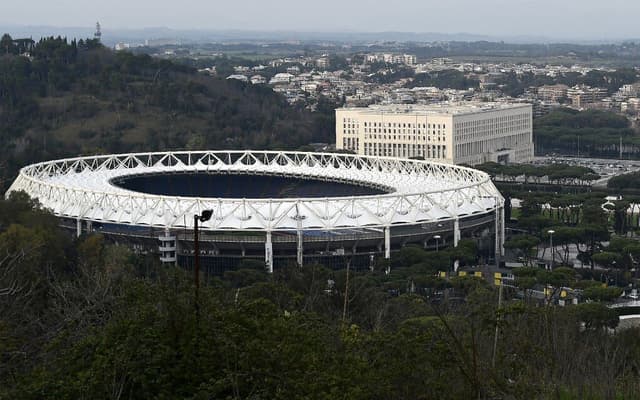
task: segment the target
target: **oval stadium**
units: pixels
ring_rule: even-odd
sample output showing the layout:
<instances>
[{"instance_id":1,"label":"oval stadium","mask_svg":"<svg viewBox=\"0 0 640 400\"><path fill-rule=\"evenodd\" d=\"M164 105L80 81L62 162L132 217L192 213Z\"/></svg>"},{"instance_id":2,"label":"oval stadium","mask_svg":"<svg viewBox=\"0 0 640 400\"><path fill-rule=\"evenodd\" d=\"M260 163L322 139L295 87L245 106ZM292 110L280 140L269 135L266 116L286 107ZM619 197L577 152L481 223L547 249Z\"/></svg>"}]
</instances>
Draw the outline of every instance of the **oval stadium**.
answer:
<instances>
[{"instance_id":1,"label":"oval stadium","mask_svg":"<svg viewBox=\"0 0 640 400\"><path fill-rule=\"evenodd\" d=\"M390 258L391 253L408 244L417 244L433 250L443 246L456 246L462 237L475 238L484 250L500 253L504 235L504 200L486 173L464 167L417 160L347 154L249 150L245 151L191 151L124 154L71 158L33 164L22 169L8 191L24 191L60 218L61 224L80 235L84 232L99 232L114 241L129 244L140 251L158 253L163 262L189 266L194 254L194 224L199 224L199 252L203 266L213 273L236 267L242 260L257 259L269 270L287 263L321 263L335 267L349 263L356 268L369 268L379 257Z\"/></svg>"}]
</instances>

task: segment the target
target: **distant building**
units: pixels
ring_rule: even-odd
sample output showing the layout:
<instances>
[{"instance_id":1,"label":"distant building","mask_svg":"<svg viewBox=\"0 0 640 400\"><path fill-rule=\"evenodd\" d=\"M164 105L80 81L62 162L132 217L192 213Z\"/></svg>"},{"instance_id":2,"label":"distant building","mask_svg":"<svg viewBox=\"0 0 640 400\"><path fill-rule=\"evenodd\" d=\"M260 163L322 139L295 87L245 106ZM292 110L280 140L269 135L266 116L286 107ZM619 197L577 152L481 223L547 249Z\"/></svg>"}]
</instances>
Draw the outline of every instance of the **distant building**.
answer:
<instances>
[{"instance_id":1,"label":"distant building","mask_svg":"<svg viewBox=\"0 0 640 400\"><path fill-rule=\"evenodd\" d=\"M145 46L152 47L159 46L180 45L180 41L175 39L146 39L145 42Z\"/></svg>"},{"instance_id":2,"label":"distant building","mask_svg":"<svg viewBox=\"0 0 640 400\"><path fill-rule=\"evenodd\" d=\"M283 84L290 83L291 81L294 77L294 75L287 73L278 73L273 76L269 82L269 84Z\"/></svg>"},{"instance_id":3,"label":"distant building","mask_svg":"<svg viewBox=\"0 0 640 400\"><path fill-rule=\"evenodd\" d=\"M621 106L621 111L624 112L630 112L637 113L640 109L640 98L629 98L627 101L622 103Z\"/></svg>"},{"instance_id":4,"label":"distant building","mask_svg":"<svg viewBox=\"0 0 640 400\"><path fill-rule=\"evenodd\" d=\"M634 84L627 84L622 86L619 90L619 92L626 96L633 97L638 96L640 93L640 84L636 83L632 83Z\"/></svg>"},{"instance_id":5,"label":"distant building","mask_svg":"<svg viewBox=\"0 0 640 400\"><path fill-rule=\"evenodd\" d=\"M252 84L264 84L267 82L265 77L261 75L255 75L251 77L250 80Z\"/></svg>"},{"instance_id":6,"label":"distant building","mask_svg":"<svg viewBox=\"0 0 640 400\"><path fill-rule=\"evenodd\" d=\"M293 75L297 75L300 74L300 68L297 66L289 66L291 67L287 67L287 71L286 72Z\"/></svg>"},{"instance_id":7,"label":"distant building","mask_svg":"<svg viewBox=\"0 0 640 400\"><path fill-rule=\"evenodd\" d=\"M533 117L540 117L545 115L561 107L561 104L554 102L539 101L535 101L533 104Z\"/></svg>"},{"instance_id":8,"label":"distant building","mask_svg":"<svg viewBox=\"0 0 640 400\"><path fill-rule=\"evenodd\" d=\"M397 64L414 65L417 63L417 59L415 55L407 54L380 53L379 53L365 55L365 60L370 63L377 62L383 62L389 64Z\"/></svg>"},{"instance_id":9,"label":"distant building","mask_svg":"<svg viewBox=\"0 0 640 400\"><path fill-rule=\"evenodd\" d=\"M415 65L417 62L417 57L414 55L407 54L403 54L402 59L403 57L403 63L407 65Z\"/></svg>"},{"instance_id":10,"label":"distant building","mask_svg":"<svg viewBox=\"0 0 640 400\"><path fill-rule=\"evenodd\" d=\"M555 85L547 85L539 87L537 93L539 100L546 102L558 102L559 99L567 97L568 86L563 84L557 84Z\"/></svg>"},{"instance_id":11,"label":"distant building","mask_svg":"<svg viewBox=\"0 0 640 400\"><path fill-rule=\"evenodd\" d=\"M318 68L325 69L329 68L330 64L330 60L329 57L321 57L317 59L316 59L315 63Z\"/></svg>"},{"instance_id":12,"label":"distant building","mask_svg":"<svg viewBox=\"0 0 640 400\"><path fill-rule=\"evenodd\" d=\"M250 70L250 68L246 66L235 66L234 68L234 72L237 74L244 74L249 72Z\"/></svg>"},{"instance_id":13,"label":"distant building","mask_svg":"<svg viewBox=\"0 0 640 400\"><path fill-rule=\"evenodd\" d=\"M244 75L236 74L234 74L229 76L225 79L230 80L238 80L244 82L248 82L248 78Z\"/></svg>"},{"instance_id":14,"label":"distant building","mask_svg":"<svg viewBox=\"0 0 640 400\"><path fill-rule=\"evenodd\" d=\"M379 106L371 106L367 108L341 108L336 110L336 148L353 151L362 155L400 157L421 157L446 163L473 165L489 161L502 162L529 162L533 157L532 124L532 106L528 104L516 104L464 102L455 104L443 103L420 106L399 105Z\"/></svg>"},{"instance_id":15,"label":"distant building","mask_svg":"<svg viewBox=\"0 0 640 400\"><path fill-rule=\"evenodd\" d=\"M607 97L608 93L606 89L602 88L594 88L583 85L575 86L567 90L567 96L571 101L572 105L578 107L582 107L586 104L598 102Z\"/></svg>"},{"instance_id":16,"label":"distant building","mask_svg":"<svg viewBox=\"0 0 640 400\"><path fill-rule=\"evenodd\" d=\"M13 39L13 44L18 50L18 54L21 54L29 57L35 45L35 41L33 39L29 38L23 38L21 39Z\"/></svg>"}]
</instances>

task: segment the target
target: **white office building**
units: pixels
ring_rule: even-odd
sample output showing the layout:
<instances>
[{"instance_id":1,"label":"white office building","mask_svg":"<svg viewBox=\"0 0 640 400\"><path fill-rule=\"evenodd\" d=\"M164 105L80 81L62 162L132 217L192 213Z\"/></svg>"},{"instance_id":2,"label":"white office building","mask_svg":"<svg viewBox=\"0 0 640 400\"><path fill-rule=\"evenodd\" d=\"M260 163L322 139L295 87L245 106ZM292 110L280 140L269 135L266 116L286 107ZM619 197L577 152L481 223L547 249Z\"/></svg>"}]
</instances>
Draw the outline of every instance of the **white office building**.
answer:
<instances>
[{"instance_id":1,"label":"white office building","mask_svg":"<svg viewBox=\"0 0 640 400\"><path fill-rule=\"evenodd\" d=\"M336 148L350 150L362 155L400 157L404 158L417 157L446 163L474 165L490 161L505 163L518 163L531 161L533 157L532 122L532 106L528 104L516 104L472 102L440 103L428 105L396 105L372 106L365 108L344 108L336 109Z\"/></svg>"}]
</instances>

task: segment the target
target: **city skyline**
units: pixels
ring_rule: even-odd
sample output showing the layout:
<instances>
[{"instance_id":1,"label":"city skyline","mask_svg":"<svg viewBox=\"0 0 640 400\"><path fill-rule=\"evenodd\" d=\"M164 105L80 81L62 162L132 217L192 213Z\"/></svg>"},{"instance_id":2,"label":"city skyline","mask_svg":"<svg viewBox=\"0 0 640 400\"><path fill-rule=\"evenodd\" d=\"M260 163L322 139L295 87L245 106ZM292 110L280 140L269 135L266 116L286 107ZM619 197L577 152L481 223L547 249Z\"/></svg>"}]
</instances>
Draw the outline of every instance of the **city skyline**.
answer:
<instances>
[{"instance_id":1,"label":"city skyline","mask_svg":"<svg viewBox=\"0 0 640 400\"><path fill-rule=\"evenodd\" d=\"M633 18L640 10L640 3L630 3L620 0L612 0L606 3L599 2L570 0L562 2L523 0L519 1L489 0L481 3L464 0L446 3L431 1L402 0L387 8L373 7L365 1L357 0L348 3L328 0L320 5L305 5L289 0L266 2L251 0L238 4L194 0L181 4L181 9L173 3L163 1L155 2L144 0L133 3L117 0L107 3L85 3L69 0L53 3L38 0L28 3L9 3L1 20L0 25L15 26L91 27L99 20L106 30L124 30L151 27L166 27L174 30L241 31L280 31L361 33L366 32L402 32L483 35L502 38L523 37L582 40L608 40L640 37L640 30Z\"/></svg>"}]
</instances>

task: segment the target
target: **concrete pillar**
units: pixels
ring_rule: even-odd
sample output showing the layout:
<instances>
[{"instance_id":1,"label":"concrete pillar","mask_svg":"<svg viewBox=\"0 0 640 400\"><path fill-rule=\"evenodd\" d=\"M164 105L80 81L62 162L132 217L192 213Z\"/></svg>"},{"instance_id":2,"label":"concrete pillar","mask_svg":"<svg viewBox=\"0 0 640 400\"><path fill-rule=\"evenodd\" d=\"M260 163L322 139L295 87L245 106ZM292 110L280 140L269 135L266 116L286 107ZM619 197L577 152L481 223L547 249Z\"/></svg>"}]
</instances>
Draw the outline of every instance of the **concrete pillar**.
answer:
<instances>
[{"instance_id":1,"label":"concrete pillar","mask_svg":"<svg viewBox=\"0 0 640 400\"><path fill-rule=\"evenodd\" d=\"M500 252L501 256L504 256L505 254L504 244L505 240L505 222L506 224L505 217L505 213L504 204L500 209L500 213L501 217L500 218L501 237L500 246Z\"/></svg>"},{"instance_id":2,"label":"concrete pillar","mask_svg":"<svg viewBox=\"0 0 640 400\"><path fill-rule=\"evenodd\" d=\"M461 233L460 231L459 220L458 218L455 218L454 223L453 233L454 239L454 247L457 247L460 239Z\"/></svg>"},{"instance_id":3,"label":"concrete pillar","mask_svg":"<svg viewBox=\"0 0 640 400\"><path fill-rule=\"evenodd\" d=\"M77 218L76 223L76 236L79 237L81 236L82 232L82 223L81 219Z\"/></svg>"},{"instance_id":4,"label":"concrete pillar","mask_svg":"<svg viewBox=\"0 0 640 400\"><path fill-rule=\"evenodd\" d=\"M301 230L297 230L297 254L296 252L297 258L297 263L299 267L303 267L303 235Z\"/></svg>"},{"instance_id":5,"label":"concrete pillar","mask_svg":"<svg viewBox=\"0 0 640 400\"><path fill-rule=\"evenodd\" d=\"M272 239L272 235L270 231L266 231L265 252L265 262L267 270L269 273L273 273L273 254Z\"/></svg>"},{"instance_id":6,"label":"concrete pillar","mask_svg":"<svg viewBox=\"0 0 640 400\"><path fill-rule=\"evenodd\" d=\"M385 227L384 230L384 249L385 259L390 259L391 248L390 239L390 227Z\"/></svg>"}]
</instances>

